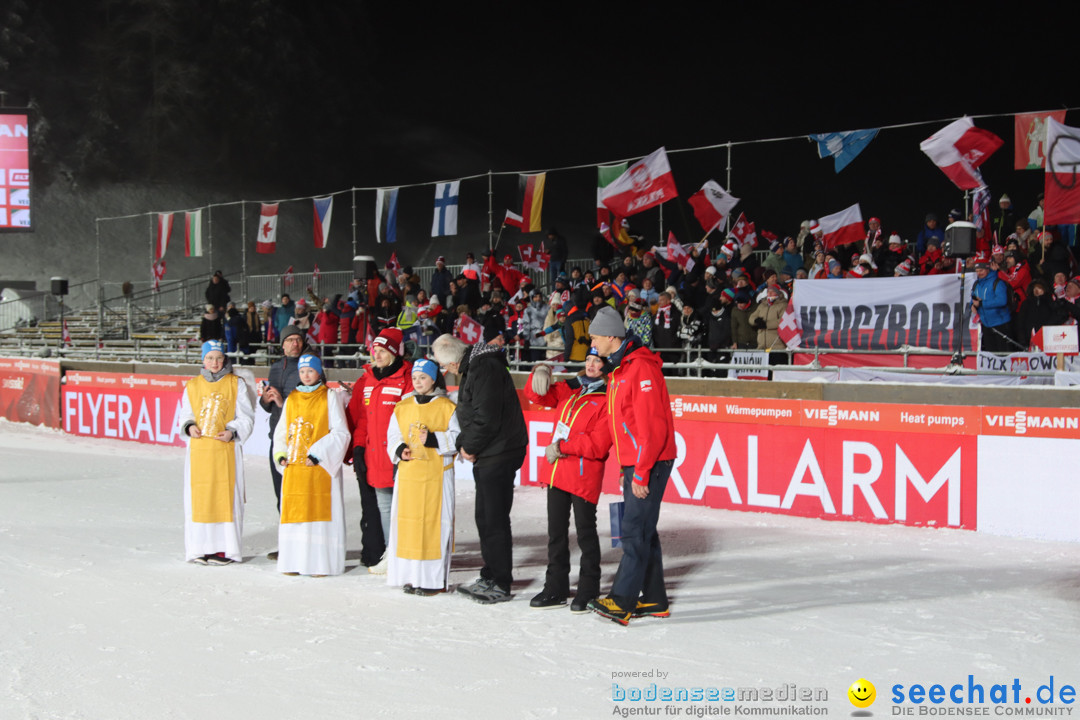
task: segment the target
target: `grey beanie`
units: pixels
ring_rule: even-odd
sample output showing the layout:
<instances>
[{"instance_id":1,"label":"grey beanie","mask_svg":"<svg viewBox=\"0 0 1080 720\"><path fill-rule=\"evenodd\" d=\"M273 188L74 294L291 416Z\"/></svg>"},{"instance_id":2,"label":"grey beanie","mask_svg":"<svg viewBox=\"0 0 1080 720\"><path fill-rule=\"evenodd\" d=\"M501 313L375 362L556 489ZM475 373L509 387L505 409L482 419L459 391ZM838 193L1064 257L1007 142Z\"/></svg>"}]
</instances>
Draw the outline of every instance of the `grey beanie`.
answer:
<instances>
[{"instance_id":1,"label":"grey beanie","mask_svg":"<svg viewBox=\"0 0 1080 720\"><path fill-rule=\"evenodd\" d=\"M622 318L617 311L609 306L601 308L596 314L589 327L589 334L599 336L625 337L626 331Z\"/></svg>"}]
</instances>

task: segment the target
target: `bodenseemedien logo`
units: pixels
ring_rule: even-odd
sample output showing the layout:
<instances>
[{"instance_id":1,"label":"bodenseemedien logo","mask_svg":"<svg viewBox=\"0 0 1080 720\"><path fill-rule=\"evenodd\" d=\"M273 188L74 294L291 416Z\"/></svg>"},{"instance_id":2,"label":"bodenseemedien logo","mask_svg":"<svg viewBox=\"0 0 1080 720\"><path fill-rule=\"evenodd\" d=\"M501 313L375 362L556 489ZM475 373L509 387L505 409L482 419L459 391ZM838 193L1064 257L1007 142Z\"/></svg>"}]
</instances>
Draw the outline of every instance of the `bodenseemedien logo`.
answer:
<instances>
[{"instance_id":1,"label":"bodenseemedien logo","mask_svg":"<svg viewBox=\"0 0 1080 720\"><path fill-rule=\"evenodd\" d=\"M876 689L874 685L864 678L861 678L850 685L847 693L849 701L857 708L864 709L873 704L876 699Z\"/></svg>"}]
</instances>

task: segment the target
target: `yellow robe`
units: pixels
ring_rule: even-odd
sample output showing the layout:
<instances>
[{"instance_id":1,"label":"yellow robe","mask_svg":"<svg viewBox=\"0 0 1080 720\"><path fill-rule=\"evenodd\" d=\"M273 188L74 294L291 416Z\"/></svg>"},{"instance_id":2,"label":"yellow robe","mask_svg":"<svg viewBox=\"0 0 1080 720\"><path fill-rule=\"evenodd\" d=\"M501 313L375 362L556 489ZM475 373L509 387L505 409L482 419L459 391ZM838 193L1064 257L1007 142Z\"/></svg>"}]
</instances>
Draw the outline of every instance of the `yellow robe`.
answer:
<instances>
[{"instance_id":1,"label":"yellow robe","mask_svg":"<svg viewBox=\"0 0 1080 720\"><path fill-rule=\"evenodd\" d=\"M285 408L285 418L287 437L286 455L288 463L283 474L282 491L281 523L326 522L332 520L331 501L331 478L328 472L320 466L307 467L304 463L311 447L315 442L329 433L327 387L323 385L311 393L299 392L291 393Z\"/></svg>"},{"instance_id":2,"label":"yellow robe","mask_svg":"<svg viewBox=\"0 0 1080 720\"><path fill-rule=\"evenodd\" d=\"M191 439L190 450L191 516L192 522L207 523L233 522L233 499L236 480L235 441L224 442L214 439L215 435L226 429L226 424L234 420L239 378L229 373L213 384L200 375L188 381L185 390L195 421L201 432L201 437Z\"/></svg>"},{"instance_id":3,"label":"yellow robe","mask_svg":"<svg viewBox=\"0 0 1080 720\"><path fill-rule=\"evenodd\" d=\"M398 498L396 557L417 560L432 560L442 556L441 536L443 472L453 467L453 459L440 455L437 447L413 448L413 460L399 463L395 487ZM395 406L394 417L404 441L408 444L420 425L426 426L430 432L446 431L456 406L447 398L438 397L423 405L411 398Z\"/></svg>"}]
</instances>

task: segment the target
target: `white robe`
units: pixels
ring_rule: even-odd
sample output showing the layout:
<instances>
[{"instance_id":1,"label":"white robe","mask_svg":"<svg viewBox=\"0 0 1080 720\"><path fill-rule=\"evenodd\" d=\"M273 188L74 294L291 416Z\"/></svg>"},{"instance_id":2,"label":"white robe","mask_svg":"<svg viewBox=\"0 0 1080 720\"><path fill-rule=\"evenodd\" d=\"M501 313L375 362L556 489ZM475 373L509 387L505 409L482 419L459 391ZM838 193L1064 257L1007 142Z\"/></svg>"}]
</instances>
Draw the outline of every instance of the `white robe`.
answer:
<instances>
[{"instance_id":1,"label":"white robe","mask_svg":"<svg viewBox=\"0 0 1080 720\"><path fill-rule=\"evenodd\" d=\"M433 589L447 589L453 547L455 510L455 480L453 457L456 452L455 443L460 430L456 413L451 416L446 432L434 432L438 445L437 450L449 466L443 473L440 536L441 558L429 560L416 560L397 557L398 484L395 482L391 511L391 523L387 553L388 560L387 575L387 585L398 587L408 584L418 588ZM397 421L392 418L387 431L387 450L394 465L402 462L395 452L404 439ZM414 395L409 395L400 402L416 402Z\"/></svg>"},{"instance_id":2,"label":"white robe","mask_svg":"<svg viewBox=\"0 0 1080 720\"><path fill-rule=\"evenodd\" d=\"M188 441L188 452L185 457L184 481L185 545L185 560L189 562L196 558L221 552L228 558L236 562L242 562L242 542L243 516L245 499L244 468L242 444L251 434L254 423L254 406L243 379L238 379L237 394L233 419L225 427L234 432L235 474L236 478L233 501L233 522L199 523L192 521L191 475L190 458L190 437L181 431L181 436ZM178 421L181 429L189 422L195 422L186 387L182 394L182 402Z\"/></svg>"},{"instance_id":3,"label":"white robe","mask_svg":"<svg viewBox=\"0 0 1080 720\"><path fill-rule=\"evenodd\" d=\"M319 459L320 466L331 476L331 521L296 523L279 523L277 570L283 573L298 573L304 575L339 575L344 573L346 545L346 526L344 512L342 467L346 450L351 440L341 394L331 389L327 394L329 433L312 444L308 454ZM287 447L287 418L288 397L280 419L275 429L272 456Z\"/></svg>"}]
</instances>

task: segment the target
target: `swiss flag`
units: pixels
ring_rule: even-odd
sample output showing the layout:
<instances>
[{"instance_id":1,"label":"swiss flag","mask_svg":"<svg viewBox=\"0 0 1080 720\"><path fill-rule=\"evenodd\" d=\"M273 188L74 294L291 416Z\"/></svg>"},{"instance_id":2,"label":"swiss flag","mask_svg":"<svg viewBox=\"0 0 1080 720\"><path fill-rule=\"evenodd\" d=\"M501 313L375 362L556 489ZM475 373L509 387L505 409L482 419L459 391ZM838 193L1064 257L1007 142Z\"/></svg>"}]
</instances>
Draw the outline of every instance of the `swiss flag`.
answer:
<instances>
[{"instance_id":1,"label":"swiss flag","mask_svg":"<svg viewBox=\"0 0 1080 720\"><path fill-rule=\"evenodd\" d=\"M483 336L483 326L476 320L464 314L456 321L453 335L468 344L472 345L481 340Z\"/></svg>"},{"instance_id":2,"label":"swiss flag","mask_svg":"<svg viewBox=\"0 0 1080 720\"><path fill-rule=\"evenodd\" d=\"M920 148L950 179L959 189L972 190L985 184L977 168L1004 143L1002 139L986 130L975 127L973 121L966 116L947 126L920 143Z\"/></svg>"},{"instance_id":3,"label":"swiss flag","mask_svg":"<svg viewBox=\"0 0 1080 720\"><path fill-rule=\"evenodd\" d=\"M539 269L536 265L535 250L532 244L518 246L519 254L522 265L525 267L533 269Z\"/></svg>"},{"instance_id":4,"label":"swiss flag","mask_svg":"<svg viewBox=\"0 0 1080 720\"><path fill-rule=\"evenodd\" d=\"M667 247L667 259L677 264L685 271L692 269L694 262L689 254L676 239L673 233L669 232Z\"/></svg>"},{"instance_id":5,"label":"swiss flag","mask_svg":"<svg viewBox=\"0 0 1080 720\"><path fill-rule=\"evenodd\" d=\"M544 271L548 269L550 262L550 255L546 250L543 242L541 242L540 248L537 254L537 269Z\"/></svg>"},{"instance_id":6,"label":"swiss flag","mask_svg":"<svg viewBox=\"0 0 1080 720\"><path fill-rule=\"evenodd\" d=\"M656 206L677 197L677 192L665 149L663 147L631 166L613 182L602 190L600 196L601 202L618 217L624 218Z\"/></svg>"},{"instance_id":7,"label":"swiss flag","mask_svg":"<svg viewBox=\"0 0 1080 720\"><path fill-rule=\"evenodd\" d=\"M853 242L864 240L863 225L860 206L856 203L842 211L822 217L819 222L823 235L823 243L826 250Z\"/></svg>"},{"instance_id":8,"label":"swiss flag","mask_svg":"<svg viewBox=\"0 0 1080 720\"><path fill-rule=\"evenodd\" d=\"M751 222L745 217L745 213L740 213L728 236L738 241L740 247L748 243L752 247L756 247L757 243L757 238L755 224Z\"/></svg>"},{"instance_id":9,"label":"swiss flag","mask_svg":"<svg viewBox=\"0 0 1080 720\"><path fill-rule=\"evenodd\" d=\"M777 332L778 336L786 345L790 349L796 348L801 346L801 329L799 325L798 316L795 311L794 302L790 301L787 305L786 309L777 328Z\"/></svg>"},{"instance_id":10,"label":"swiss flag","mask_svg":"<svg viewBox=\"0 0 1080 720\"><path fill-rule=\"evenodd\" d=\"M395 277L400 274L402 270L402 266L396 255L396 251L393 251L386 265L386 267L392 271Z\"/></svg>"},{"instance_id":11,"label":"swiss flag","mask_svg":"<svg viewBox=\"0 0 1080 720\"><path fill-rule=\"evenodd\" d=\"M261 204L261 208L256 251L261 254L270 254L275 252L276 246L276 230L278 211L278 203L272 204Z\"/></svg>"}]
</instances>

